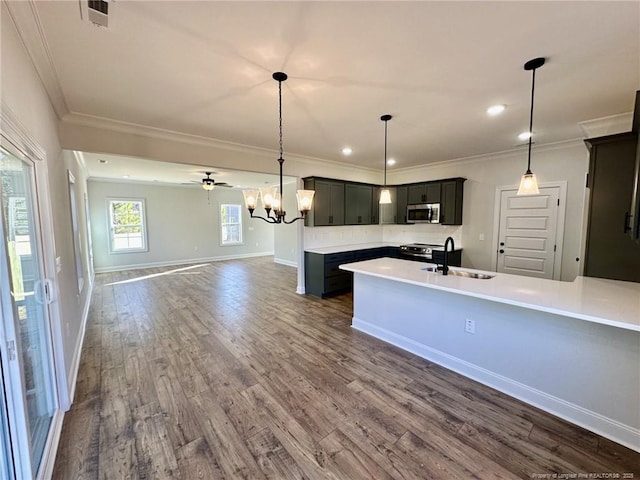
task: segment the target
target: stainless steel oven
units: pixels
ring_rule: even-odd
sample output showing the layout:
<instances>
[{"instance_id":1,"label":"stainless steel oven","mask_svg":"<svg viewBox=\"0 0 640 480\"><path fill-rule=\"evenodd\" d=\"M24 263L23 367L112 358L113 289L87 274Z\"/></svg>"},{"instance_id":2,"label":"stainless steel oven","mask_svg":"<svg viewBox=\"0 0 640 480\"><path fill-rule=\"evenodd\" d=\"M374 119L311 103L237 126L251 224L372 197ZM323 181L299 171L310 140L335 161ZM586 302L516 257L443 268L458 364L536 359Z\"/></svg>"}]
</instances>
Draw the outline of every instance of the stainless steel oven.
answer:
<instances>
[{"instance_id":1,"label":"stainless steel oven","mask_svg":"<svg viewBox=\"0 0 640 480\"><path fill-rule=\"evenodd\" d=\"M433 258L433 249L442 248L442 245L434 244L413 243L400 246L400 258L411 260L427 262L431 262Z\"/></svg>"}]
</instances>

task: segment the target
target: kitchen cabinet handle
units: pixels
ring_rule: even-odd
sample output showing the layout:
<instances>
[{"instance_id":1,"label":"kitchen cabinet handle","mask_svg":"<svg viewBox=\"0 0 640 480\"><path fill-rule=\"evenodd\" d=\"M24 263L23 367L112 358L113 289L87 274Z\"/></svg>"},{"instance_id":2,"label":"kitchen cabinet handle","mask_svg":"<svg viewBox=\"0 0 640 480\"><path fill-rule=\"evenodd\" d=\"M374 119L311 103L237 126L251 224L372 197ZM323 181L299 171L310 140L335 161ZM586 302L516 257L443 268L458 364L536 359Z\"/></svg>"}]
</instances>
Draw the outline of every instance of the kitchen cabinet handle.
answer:
<instances>
[{"instance_id":1,"label":"kitchen cabinet handle","mask_svg":"<svg viewBox=\"0 0 640 480\"><path fill-rule=\"evenodd\" d=\"M624 228L623 233L628 233L632 228L630 224L630 221L632 217L632 215L630 212L626 212L625 214L624 223Z\"/></svg>"}]
</instances>

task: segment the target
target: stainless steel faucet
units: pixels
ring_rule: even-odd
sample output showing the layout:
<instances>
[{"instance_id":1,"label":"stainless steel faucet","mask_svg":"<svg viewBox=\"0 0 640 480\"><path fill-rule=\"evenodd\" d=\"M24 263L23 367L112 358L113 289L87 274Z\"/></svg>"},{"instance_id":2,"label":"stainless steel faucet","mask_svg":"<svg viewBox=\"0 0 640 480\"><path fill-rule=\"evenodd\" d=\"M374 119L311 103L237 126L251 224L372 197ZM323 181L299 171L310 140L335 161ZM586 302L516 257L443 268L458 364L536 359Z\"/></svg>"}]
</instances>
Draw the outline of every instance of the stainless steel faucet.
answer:
<instances>
[{"instance_id":1,"label":"stainless steel faucet","mask_svg":"<svg viewBox=\"0 0 640 480\"><path fill-rule=\"evenodd\" d=\"M452 237L448 237L445 241L444 248L444 253L443 264L442 269L443 275L448 275L449 268L448 263L448 252L449 252L448 248L449 242L451 245L451 251L454 251L455 249L454 239Z\"/></svg>"}]
</instances>

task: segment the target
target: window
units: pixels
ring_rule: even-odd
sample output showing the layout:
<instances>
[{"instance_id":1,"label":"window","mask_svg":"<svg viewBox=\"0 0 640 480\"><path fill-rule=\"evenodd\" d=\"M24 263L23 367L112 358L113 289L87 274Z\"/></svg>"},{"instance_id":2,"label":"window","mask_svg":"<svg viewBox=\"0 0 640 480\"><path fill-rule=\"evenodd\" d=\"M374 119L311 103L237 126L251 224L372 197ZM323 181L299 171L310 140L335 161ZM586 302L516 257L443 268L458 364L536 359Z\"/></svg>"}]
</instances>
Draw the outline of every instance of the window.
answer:
<instances>
[{"instance_id":1,"label":"window","mask_svg":"<svg viewBox=\"0 0 640 480\"><path fill-rule=\"evenodd\" d=\"M220 216L221 228L221 245L225 245L242 244L242 207L238 204L221 204Z\"/></svg>"},{"instance_id":2,"label":"window","mask_svg":"<svg viewBox=\"0 0 640 480\"><path fill-rule=\"evenodd\" d=\"M112 199L108 201L110 229L110 253L138 252L147 250L146 231L144 211L144 200L138 199Z\"/></svg>"}]
</instances>

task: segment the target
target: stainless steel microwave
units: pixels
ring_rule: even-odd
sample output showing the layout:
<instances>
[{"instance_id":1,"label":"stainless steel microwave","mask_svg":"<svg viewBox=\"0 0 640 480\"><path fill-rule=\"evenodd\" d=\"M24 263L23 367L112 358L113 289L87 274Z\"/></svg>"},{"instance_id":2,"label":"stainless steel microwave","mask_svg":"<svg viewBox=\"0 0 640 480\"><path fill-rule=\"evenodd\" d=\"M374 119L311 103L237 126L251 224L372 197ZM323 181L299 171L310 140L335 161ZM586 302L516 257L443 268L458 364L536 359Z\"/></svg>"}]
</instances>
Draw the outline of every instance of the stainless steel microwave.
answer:
<instances>
[{"instance_id":1,"label":"stainless steel microwave","mask_svg":"<svg viewBox=\"0 0 640 480\"><path fill-rule=\"evenodd\" d=\"M415 204L407 206L407 223L440 223L440 203L432 203L430 204Z\"/></svg>"}]
</instances>

